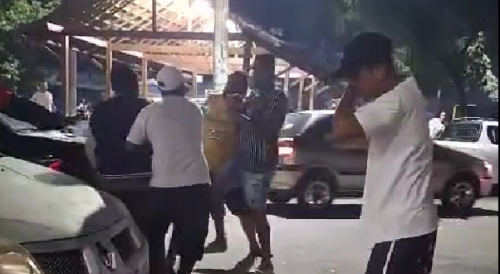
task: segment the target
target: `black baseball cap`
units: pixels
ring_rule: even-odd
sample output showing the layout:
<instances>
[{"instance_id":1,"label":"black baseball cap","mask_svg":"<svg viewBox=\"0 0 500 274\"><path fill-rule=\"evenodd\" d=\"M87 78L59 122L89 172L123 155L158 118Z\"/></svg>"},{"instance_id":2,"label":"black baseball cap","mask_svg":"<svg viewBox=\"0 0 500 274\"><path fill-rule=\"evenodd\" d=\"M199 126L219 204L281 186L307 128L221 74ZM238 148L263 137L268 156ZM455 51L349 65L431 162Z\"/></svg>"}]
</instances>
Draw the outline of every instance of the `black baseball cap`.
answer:
<instances>
[{"instance_id":1,"label":"black baseball cap","mask_svg":"<svg viewBox=\"0 0 500 274\"><path fill-rule=\"evenodd\" d=\"M365 32L359 34L346 44L343 50L343 55L341 60L339 69L332 74L331 78L335 80L349 78L357 75L361 69L371 66L387 63L393 63L393 46L392 41L386 36L382 34L374 32Z\"/></svg>"}]
</instances>

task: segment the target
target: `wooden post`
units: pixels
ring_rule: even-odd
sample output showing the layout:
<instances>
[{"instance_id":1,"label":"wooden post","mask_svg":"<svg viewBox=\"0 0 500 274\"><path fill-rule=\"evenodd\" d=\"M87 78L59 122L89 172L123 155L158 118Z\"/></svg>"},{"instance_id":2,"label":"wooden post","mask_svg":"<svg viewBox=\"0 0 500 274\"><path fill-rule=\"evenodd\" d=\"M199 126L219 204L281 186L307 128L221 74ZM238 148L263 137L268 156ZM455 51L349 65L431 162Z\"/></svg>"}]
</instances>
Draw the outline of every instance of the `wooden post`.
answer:
<instances>
[{"instance_id":1,"label":"wooden post","mask_svg":"<svg viewBox=\"0 0 500 274\"><path fill-rule=\"evenodd\" d=\"M249 39L248 38L244 45L243 58L243 70L248 73L250 72L251 66L252 52L253 42Z\"/></svg>"},{"instance_id":2,"label":"wooden post","mask_svg":"<svg viewBox=\"0 0 500 274\"><path fill-rule=\"evenodd\" d=\"M151 19L152 27L152 31L155 32L157 31L157 2L156 0L152 0L151 4L152 6L152 21Z\"/></svg>"},{"instance_id":3,"label":"wooden post","mask_svg":"<svg viewBox=\"0 0 500 274\"><path fill-rule=\"evenodd\" d=\"M288 72L285 72L283 88L283 90L287 95L289 94L290 78L290 70L286 71Z\"/></svg>"},{"instance_id":4,"label":"wooden post","mask_svg":"<svg viewBox=\"0 0 500 274\"><path fill-rule=\"evenodd\" d=\"M106 64L105 68L106 78L106 88L105 99L110 99L113 95L113 93L111 83L111 73L113 60L112 51L112 46L110 42L107 43L106 52Z\"/></svg>"},{"instance_id":5,"label":"wooden post","mask_svg":"<svg viewBox=\"0 0 500 274\"><path fill-rule=\"evenodd\" d=\"M141 97L147 99L148 97L149 90L148 89L148 63L147 59L143 58L142 57L141 70L141 76L142 82L141 93Z\"/></svg>"},{"instance_id":6,"label":"wooden post","mask_svg":"<svg viewBox=\"0 0 500 274\"><path fill-rule=\"evenodd\" d=\"M69 78L67 107L66 106L67 111L67 115L75 115L77 106L77 88L78 84L77 80L77 53L76 49L72 49L70 44L69 57L69 67L68 74Z\"/></svg>"},{"instance_id":7,"label":"wooden post","mask_svg":"<svg viewBox=\"0 0 500 274\"><path fill-rule=\"evenodd\" d=\"M222 92L227 82L228 74L228 37L227 24L229 12L229 0L214 0L214 30L213 53L213 88L215 92Z\"/></svg>"},{"instance_id":8,"label":"wooden post","mask_svg":"<svg viewBox=\"0 0 500 274\"><path fill-rule=\"evenodd\" d=\"M305 80L306 76L302 76L300 79L298 90L297 103L297 110L302 110L303 100L303 93L305 84Z\"/></svg>"},{"instance_id":9,"label":"wooden post","mask_svg":"<svg viewBox=\"0 0 500 274\"><path fill-rule=\"evenodd\" d=\"M197 97L198 95L198 85L197 81L198 77L197 73L194 70L192 73L192 83L191 94L193 94L193 97Z\"/></svg>"},{"instance_id":10,"label":"wooden post","mask_svg":"<svg viewBox=\"0 0 500 274\"><path fill-rule=\"evenodd\" d=\"M315 76L314 78L313 76L312 81L309 91L309 110L313 110L314 108L315 94L317 82Z\"/></svg>"},{"instance_id":11,"label":"wooden post","mask_svg":"<svg viewBox=\"0 0 500 274\"><path fill-rule=\"evenodd\" d=\"M69 104L70 82L70 77L69 73L70 67L70 53L69 55L70 47L70 37L66 35L63 37L62 46L61 74L61 84L62 90L61 88L63 99L63 112L65 116L69 116Z\"/></svg>"}]
</instances>

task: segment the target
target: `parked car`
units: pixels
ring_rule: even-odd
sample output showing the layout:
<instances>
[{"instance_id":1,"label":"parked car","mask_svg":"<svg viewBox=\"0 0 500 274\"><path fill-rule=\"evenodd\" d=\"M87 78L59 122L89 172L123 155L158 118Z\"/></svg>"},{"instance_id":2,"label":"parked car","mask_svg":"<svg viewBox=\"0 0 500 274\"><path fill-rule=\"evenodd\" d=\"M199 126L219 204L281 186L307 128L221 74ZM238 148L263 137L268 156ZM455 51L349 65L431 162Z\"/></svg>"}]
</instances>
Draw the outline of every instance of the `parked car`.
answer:
<instances>
[{"instance_id":1,"label":"parked car","mask_svg":"<svg viewBox=\"0 0 500 274\"><path fill-rule=\"evenodd\" d=\"M44 274L31 255L21 246L17 244L13 244L9 241L5 239L0 238L0 273L5 274Z\"/></svg>"},{"instance_id":2,"label":"parked car","mask_svg":"<svg viewBox=\"0 0 500 274\"><path fill-rule=\"evenodd\" d=\"M273 180L270 201L277 203L284 203L293 198L297 198L299 204L306 208L320 209L330 204L335 197L352 196L361 196L363 192L367 161L367 146L364 142L349 144L335 144L324 137L332 131L334 110L320 110L316 111L305 111L288 114L280 134L279 145L279 156L280 160L276 174ZM434 170L432 184L437 197L441 198L443 205L451 210L457 210L464 211L472 208L478 198L489 193L492 182L492 176L484 161L466 154L436 145L434 151Z\"/></svg>"},{"instance_id":3,"label":"parked car","mask_svg":"<svg viewBox=\"0 0 500 274\"><path fill-rule=\"evenodd\" d=\"M493 191L497 193L498 189L498 142L499 138L498 125L498 120L486 119L469 119L471 118L458 121L455 121L449 124L436 143L443 146L466 153L486 161L489 163L488 167L492 170L494 187Z\"/></svg>"},{"instance_id":4,"label":"parked car","mask_svg":"<svg viewBox=\"0 0 500 274\"><path fill-rule=\"evenodd\" d=\"M0 112L0 153L32 162L44 165L63 172L77 177L91 183L96 179L96 175L86 156L84 146L85 138L66 131L63 129L45 129L44 127L36 126L31 123L16 119L4 113Z\"/></svg>"},{"instance_id":5,"label":"parked car","mask_svg":"<svg viewBox=\"0 0 500 274\"><path fill-rule=\"evenodd\" d=\"M106 193L98 191L76 178L27 161L0 155L0 238L7 239L14 245L20 245L29 252L45 274L83 274L87 273L108 274L149 273L147 240L142 236L125 206L116 198Z\"/></svg>"}]
</instances>

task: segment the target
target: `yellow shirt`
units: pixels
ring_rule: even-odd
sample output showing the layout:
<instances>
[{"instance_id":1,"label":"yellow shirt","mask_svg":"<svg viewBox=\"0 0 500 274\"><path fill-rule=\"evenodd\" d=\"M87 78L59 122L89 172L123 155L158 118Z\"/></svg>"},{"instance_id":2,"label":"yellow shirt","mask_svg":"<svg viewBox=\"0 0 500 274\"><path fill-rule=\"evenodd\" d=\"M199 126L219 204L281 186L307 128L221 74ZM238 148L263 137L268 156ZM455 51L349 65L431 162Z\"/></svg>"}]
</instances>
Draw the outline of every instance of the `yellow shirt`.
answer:
<instances>
[{"instance_id":1,"label":"yellow shirt","mask_svg":"<svg viewBox=\"0 0 500 274\"><path fill-rule=\"evenodd\" d=\"M204 140L204 151L210 171L216 173L233 157L237 141L236 125L229 115L229 111L221 94L210 95L207 101L208 107L203 126Z\"/></svg>"}]
</instances>

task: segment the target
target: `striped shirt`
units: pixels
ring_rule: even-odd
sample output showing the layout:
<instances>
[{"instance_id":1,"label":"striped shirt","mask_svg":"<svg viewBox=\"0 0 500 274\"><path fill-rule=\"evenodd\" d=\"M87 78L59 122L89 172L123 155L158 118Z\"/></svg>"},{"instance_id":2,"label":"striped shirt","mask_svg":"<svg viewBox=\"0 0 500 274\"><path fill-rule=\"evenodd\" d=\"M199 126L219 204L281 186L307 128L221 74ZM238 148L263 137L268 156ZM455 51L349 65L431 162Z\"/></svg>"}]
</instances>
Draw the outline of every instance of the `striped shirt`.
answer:
<instances>
[{"instance_id":1,"label":"striped shirt","mask_svg":"<svg viewBox=\"0 0 500 274\"><path fill-rule=\"evenodd\" d=\"M247 119L243 119L239 134L239 154L242 167L245 171L259 173L263 173L274 170L278 162L278 148L277 143L280 131L287 113L288 107L288 100L284 92L278 90L274 90L270 92L261 92L255 93L255 95L245 109L245 114Z\"/></svg>"}]
</instances>

